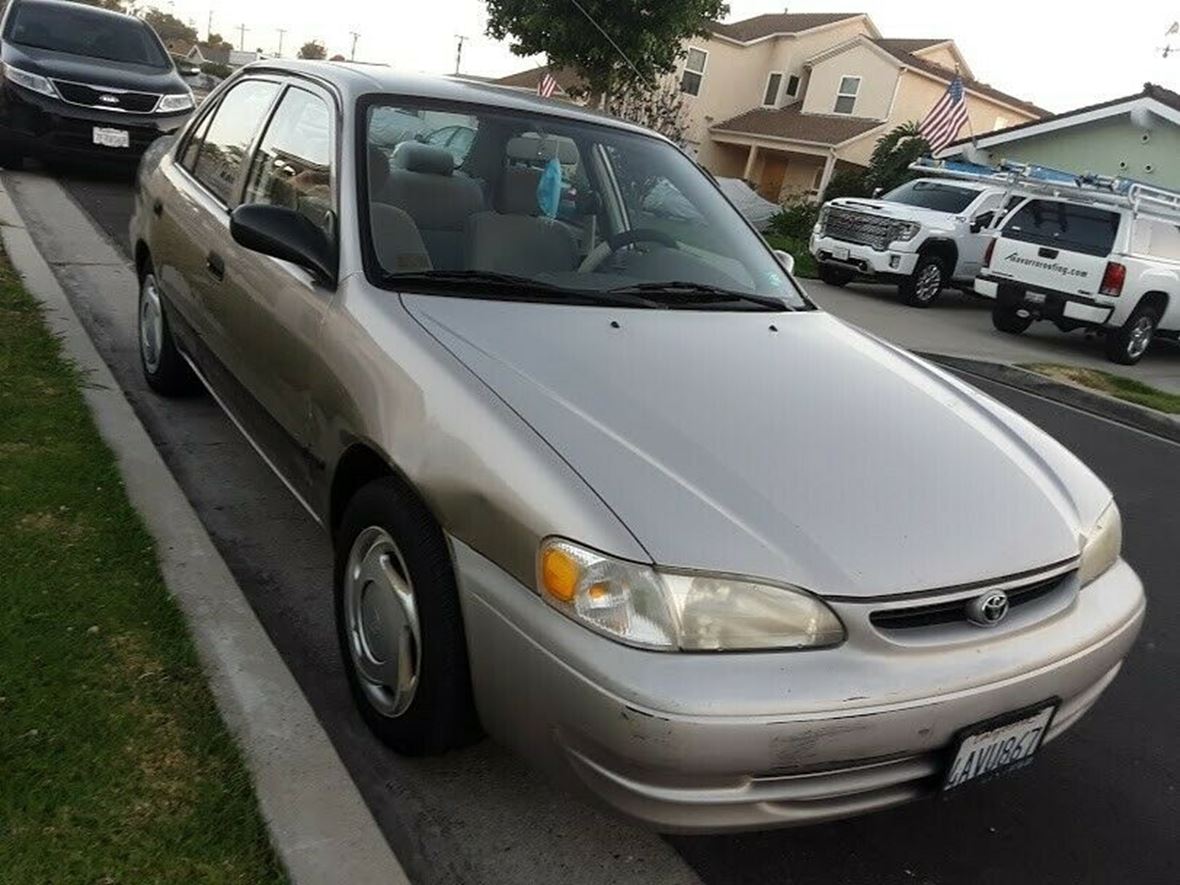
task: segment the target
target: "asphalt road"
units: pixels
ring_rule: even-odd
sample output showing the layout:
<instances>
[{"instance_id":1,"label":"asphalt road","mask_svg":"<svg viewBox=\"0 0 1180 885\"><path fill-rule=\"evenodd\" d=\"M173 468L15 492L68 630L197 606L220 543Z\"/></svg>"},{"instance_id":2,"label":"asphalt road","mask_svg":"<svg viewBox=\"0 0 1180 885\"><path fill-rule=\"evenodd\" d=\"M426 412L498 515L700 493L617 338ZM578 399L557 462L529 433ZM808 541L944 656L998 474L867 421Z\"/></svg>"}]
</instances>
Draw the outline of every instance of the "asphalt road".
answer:
<instances>
[{"instance_id":1,"label":"asphalt road","mask_svg":"<svg viewBox=\"0 0 1180 885\"><path fill-rule=\"evenodd\" d=\"M691 870L706 883L1170 883L1179 881L1177 751L1180 741L1178 649L1177 546L1180 535L1180 446L990 382L974 382L1054 435L1087 462L1114 489L1125 519L1125 554L1146 582L1151 606L1144 631L1123 672L1094 710L1025 772L949 800L932 800L851 821L805 829L733 836L668 838L654 847L644 836L557 793L519 761L489 743L441 759L408 763L393 756L369 737L350 706L332 638L328 545L311 522L207 398L166 404L143 389L135 359L130 310L113 316L85 305L86 295L77 278L62 275L97 343L326 727L400 857L425 882L670 881ZM131 195L125 181L64 180L75 201L123 248ZM660 853L670 845L687 866L679 868ZM19 182L5 180L20 206ZM562 825L573 812L578 826Z\"/></svg>"}]
</instances>

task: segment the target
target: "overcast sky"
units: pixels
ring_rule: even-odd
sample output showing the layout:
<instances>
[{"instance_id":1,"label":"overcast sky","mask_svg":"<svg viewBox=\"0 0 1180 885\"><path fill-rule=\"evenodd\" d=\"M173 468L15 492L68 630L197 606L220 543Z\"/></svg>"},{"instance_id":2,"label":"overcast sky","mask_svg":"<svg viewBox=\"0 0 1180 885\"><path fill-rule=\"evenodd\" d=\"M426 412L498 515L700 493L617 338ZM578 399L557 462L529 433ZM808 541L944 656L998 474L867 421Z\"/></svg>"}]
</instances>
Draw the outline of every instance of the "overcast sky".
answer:
<instances>
[{"instance_id":1,"label":"overcast sky","mask_svg":"<svg viewBox=\"0 0 1180 885\"><path fill-rule=\"evenodd\" d=\"M864 10L886 37L949 37L955 39L979 79L1057 112L1137 91L1146 80L1180 90L1180 34L1165 38L1165 31L1180 18L1180 0L1127 0L1102 4L1053 0L987 0L977 3L900 0L816 0L786 4L763 0L730 0L730 21L787 8L795 12ZM330 53L350 53L352 31L358 31L357 59L388 63L407 70L441 73L453 71L458 33L469 37L463 56L464 73L502 76L528 65L483 35L486 19L483 0L332 0L310 3L287 0L160 0L159 5L194 23L203 38L210 10L215 30L238 45L238 24L246 24L245 47L277 51L280 28L287 28L283 54L291 56L306 39L325 40ZM1178 52L1166 60L1159 51L1170 39Z\"/></svg>"}]
</instances>

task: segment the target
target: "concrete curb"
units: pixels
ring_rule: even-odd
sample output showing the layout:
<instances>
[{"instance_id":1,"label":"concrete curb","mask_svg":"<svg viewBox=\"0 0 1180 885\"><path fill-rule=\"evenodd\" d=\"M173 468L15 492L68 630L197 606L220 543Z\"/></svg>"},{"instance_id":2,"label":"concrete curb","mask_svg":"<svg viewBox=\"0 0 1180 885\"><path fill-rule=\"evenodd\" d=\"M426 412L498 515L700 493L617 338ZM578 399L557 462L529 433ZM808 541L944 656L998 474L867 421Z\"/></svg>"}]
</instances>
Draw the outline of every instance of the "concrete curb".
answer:
<instances>
[{"instance_id":1,"label":"concrete curb","mask_svg":"<svg viewBox=\"0 0 1180 885\"><path fill-rule=\"evenodd\" d=\"M39 252L6 190L0 183L0 230L8 257L30 291L43 305L48 326L62 341L64 351L91 380L82 392L100 433L115 454L128 496L154 537L163 578L183 612L221 714L242 749L274 847L292 882L302 885L346 881L354 885L409 883L405 874L295 680L267 636L219 553L99 354L50 267Z\"/></svg>"},{"instance_id":2,"label":"concrete curb","mask_svg":"<svg viewBox=\"0 0 1180 885\"><path fill-rule=\"evenodd\" d=\"M1180 444L1180 421L1166 414L1074 385L1058 381L1015 366L931 353L920 353L922 357L945 367L981 377L1014 387L1024 391L1058 401L1077 409Z\"/></svg>"}]
</instances>

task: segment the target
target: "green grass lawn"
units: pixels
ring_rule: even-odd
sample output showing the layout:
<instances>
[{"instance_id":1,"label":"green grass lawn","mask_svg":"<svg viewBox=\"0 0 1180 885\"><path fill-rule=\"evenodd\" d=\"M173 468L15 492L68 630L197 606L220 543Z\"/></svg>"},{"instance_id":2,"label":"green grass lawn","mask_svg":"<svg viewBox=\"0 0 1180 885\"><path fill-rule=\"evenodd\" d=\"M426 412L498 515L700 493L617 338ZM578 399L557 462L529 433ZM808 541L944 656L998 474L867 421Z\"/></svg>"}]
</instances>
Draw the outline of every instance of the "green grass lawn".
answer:
<instances>
[{"instance_id":1,"label":"green grass lawn","mask_svg":"<svg viewBox=\"0 0 1180 885\"><path fill-rule=\"evenodd\" d=\"M150 536L127 500L112 455L98 435L79 391L80 376L62 357L35 304L0 253L0 589L0 881L16 883L281 882L284 878L269 844L244 765L215 708L181 616L160 577Z\"/></svg>"},{"instance_id":2,"label":"green grass lawn","mask_svg":"<svg viewBox=\"0 0 1180 885\"><path fill-rule=\"evenodd\" d=\"M1180 395L1156 389L1133 379L1099 370L1056 364L1035 363L1022 365L1024 368L1052 378L1081 386L1130 402L1170 414L1180 414Z\"/></svg>"},{"instance_id":3,"label":"green grass lawn","mask_svg":"<svg viewBox=\"0 0 1180 885\"><path fill-rule=\"evenodd\" d=\"M795 276L802 278L813 279L817 277L818 268L814 257L810 254L808 242L774 234L767 234L766 239L772 248L787 251L795 257Z\"/></svg>"}]
</instances>

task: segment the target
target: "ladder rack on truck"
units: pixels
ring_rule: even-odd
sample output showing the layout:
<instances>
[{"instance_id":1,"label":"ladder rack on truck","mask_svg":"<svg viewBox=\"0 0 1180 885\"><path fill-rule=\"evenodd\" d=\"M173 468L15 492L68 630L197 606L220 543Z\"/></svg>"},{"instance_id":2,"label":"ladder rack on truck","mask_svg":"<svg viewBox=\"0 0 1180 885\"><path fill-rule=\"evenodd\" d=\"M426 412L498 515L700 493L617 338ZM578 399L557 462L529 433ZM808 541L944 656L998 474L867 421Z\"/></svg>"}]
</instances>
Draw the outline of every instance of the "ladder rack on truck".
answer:
<instances>
[{"instance_id":1,"label":"ladder rack on truck","mask_svg":"<svg viewBox=\"0 0 1180 885\"><path fill-rule=\"evenodd\" d=\"M1180 222L1180 192L1162 188L1129 179L1087 173L1078 175L1041 166L1006 161L995 167L966 163L926 159L917 161L908 168L925 175L1004 186L1009 192L1070 199L1079 202L1105 204Z\"/></svg>"}]
</instances>

